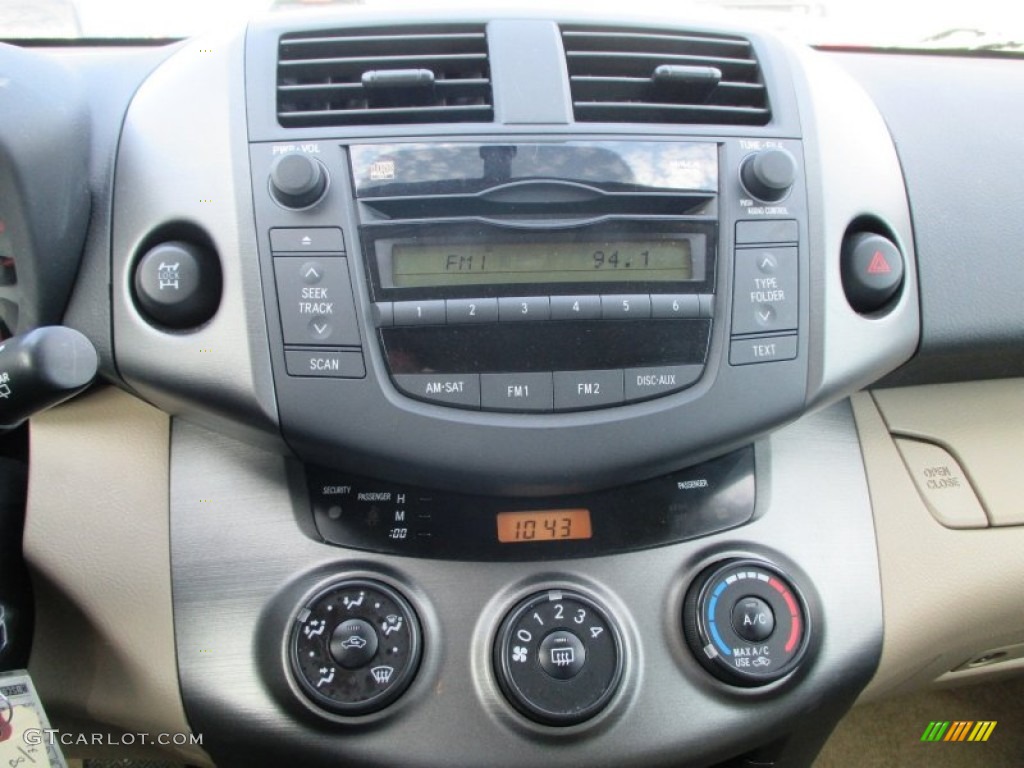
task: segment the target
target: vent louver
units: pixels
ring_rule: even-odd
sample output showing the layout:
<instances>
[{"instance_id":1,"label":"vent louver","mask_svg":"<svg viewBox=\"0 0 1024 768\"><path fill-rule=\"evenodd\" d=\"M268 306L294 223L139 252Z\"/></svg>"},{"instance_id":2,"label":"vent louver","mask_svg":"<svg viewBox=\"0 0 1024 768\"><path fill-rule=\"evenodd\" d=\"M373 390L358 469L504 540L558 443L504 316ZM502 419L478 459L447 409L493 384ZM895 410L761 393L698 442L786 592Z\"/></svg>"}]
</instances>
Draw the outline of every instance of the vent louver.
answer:
<instances>
[{"instance_id":1,"label":"vent louver","mask_svg":"<svg viewBox=\"0 0 1024 768\"><path fill-rule=\"evenodd\" d=\"M277 110L279 123L284 127L471 122L492 122L493 106L485 30L482 25L425 26L289 33L279 40L277 79Z\"/></svg>"},{"instance_id":2,"label":"vent louver","mask_svg":"<svg viewBox=\"0 0 1024 768\"><path fill-rule=\"evenodd\" d=\"M771 116L761 70L749 41L744 38L658 30L630 30L575 26L562 29L575 118L578 122L608 122L749 125L766 125Z\"/></svg>"}]
</instances>

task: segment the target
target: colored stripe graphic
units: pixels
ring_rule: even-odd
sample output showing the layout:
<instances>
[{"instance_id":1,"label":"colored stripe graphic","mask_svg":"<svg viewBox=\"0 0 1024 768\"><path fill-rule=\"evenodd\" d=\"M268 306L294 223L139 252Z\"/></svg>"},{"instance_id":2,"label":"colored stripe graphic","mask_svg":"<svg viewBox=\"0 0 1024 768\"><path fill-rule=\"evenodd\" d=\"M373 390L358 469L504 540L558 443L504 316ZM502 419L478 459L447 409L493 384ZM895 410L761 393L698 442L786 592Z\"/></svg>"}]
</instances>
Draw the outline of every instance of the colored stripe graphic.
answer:
<instances>
[{"instance_id":1,"label":"colored stripe graphic","mask_svg":"<svg viewBox=\"0 0 1024 768\"><path fill-rule=\"evenodd\" d=\"M975 727L968 738L968 741L982 742L987 741L995 727L997 721L978 721Z\"/></svg>"},{"instance_id":2,"label":"colored stripe graphic","mask_svg":"<svg viewBox=\"0 0 1024 768\"><path fill-rule=\"evenodd\" d=\"M919 739L923 742L965 742L984 742L988 740L998 721L930 721Z\"/></svg>"},{"instance_id":3,"label":"colored stripe graphic","mask_svg":"<svg viewBox=\"0 0 1024 768\"><path fill-rule=\"evenodd\" d=\"M973 725L973 721L954 721L951 726L949 731L943 741L963 741L967 734L969 729Z\"/></svg>"}]
</instances>

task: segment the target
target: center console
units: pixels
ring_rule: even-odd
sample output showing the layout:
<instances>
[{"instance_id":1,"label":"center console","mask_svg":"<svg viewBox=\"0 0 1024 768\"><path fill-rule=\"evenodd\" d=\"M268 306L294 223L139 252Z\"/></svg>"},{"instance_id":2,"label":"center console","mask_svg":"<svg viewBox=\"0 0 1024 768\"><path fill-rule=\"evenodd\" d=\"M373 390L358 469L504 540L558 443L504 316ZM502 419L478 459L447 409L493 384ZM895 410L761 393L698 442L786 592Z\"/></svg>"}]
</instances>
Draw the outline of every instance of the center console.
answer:
<instances>
[{"instance_id":1,"label":"center console","mask_svg":"<svg viewBox=\"0 0 1024 768\"><path fill-rule=\"evenodd\" d=\"M194 57L174 55L141 88L126 119L115 188L114 305L118 366L133 389L175 414L171 454L171 549L179 675L188 716L218 764L615 765L806 764L869 677L879 657L881 614L873 528L853 421L841 398L907 359L917 342L916 269L902 176L885 126L863 92L812 54L753 31L546 17L390 19L367 15L271 16ZM214 137L198 146L161 119L169 105ZM162 185L148 166L154 156L183 158ZM223 101L189 86L205 77L231 96Z\"/></svg>"}]
</instances>

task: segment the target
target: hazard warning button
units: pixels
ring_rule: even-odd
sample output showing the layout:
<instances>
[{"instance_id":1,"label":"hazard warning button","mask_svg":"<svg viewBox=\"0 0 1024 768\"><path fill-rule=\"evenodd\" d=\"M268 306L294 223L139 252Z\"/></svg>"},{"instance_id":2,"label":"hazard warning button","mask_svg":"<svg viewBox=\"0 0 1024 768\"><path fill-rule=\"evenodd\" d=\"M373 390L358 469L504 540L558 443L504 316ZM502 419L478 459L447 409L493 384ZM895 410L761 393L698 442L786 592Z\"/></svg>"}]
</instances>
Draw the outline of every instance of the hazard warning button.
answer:
<instances>
[{"instance_id":1,"label":"hazard warning button","mask_svg":"<svg viewBox=\"0 0 1024 768\"><path fill-rule=\"evenodd\" d=\"M904 268L903 256L895 244L887 238L878 234L862 232L848 236L843 248L841 259L842 281L847 298L852 308L860 313L872 313L883 309L897 297L903 284Z\"/></svg>"}]
</instances>

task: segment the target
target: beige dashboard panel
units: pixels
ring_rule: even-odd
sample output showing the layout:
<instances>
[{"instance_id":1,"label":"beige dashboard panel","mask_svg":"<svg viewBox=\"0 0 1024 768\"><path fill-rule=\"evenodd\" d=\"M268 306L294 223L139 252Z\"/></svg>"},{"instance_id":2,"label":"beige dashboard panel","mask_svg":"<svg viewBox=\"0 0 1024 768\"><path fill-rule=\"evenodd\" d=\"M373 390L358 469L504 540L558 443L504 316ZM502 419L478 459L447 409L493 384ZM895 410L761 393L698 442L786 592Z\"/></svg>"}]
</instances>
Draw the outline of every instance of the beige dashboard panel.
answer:
<instances>
[{"instance_id":1,"label":"beige dashboard panel","mask_svg":"<svg viewBox=\"0 0 1024 768\"><path fill-rule=\"evenodd\" d=\"M977 681L982 676L1022 671L1024 659L948 674L953 670L990 649L1024 642L1024 612L1019 610L1024 573L1024 527L992 527L960 531L942 526L926 507L898 451L893 432L942 444L960 462L989 510L1007 502L1014 488L1024 454L1024 381L1011 380L917 387L854 395L853 404L872 499L880 561L884 617L884 644L880 667L861 699L869 700L926 687L940 678L942 683Z\"/></svg>"},{"instance_id":2,"label":"beige dashboard panel","mask_svg":"<svg viewBox=\"0 0 1024 768\"><path fill-rule=\"evenodd\" d=\"M169 417L123 391L108 386L33 418L30 424L30 478L24 549L32 572L36 602L36 622L30 671L55 727L72 734L107 734L118 747L107 752L118 753L120 734L148 733L155 740L167 734L190 734L179 690L174 641L169 556ZM197 765L213 765L200 747L186 745L157 748L155 756L169 757ZM131 754L153 753L153 749L141 749L137 738ZM74 746L64 748L73 758L78 751Z\"/></svg>"},{"instance_id":3,"label":"beige dashboard panel","mask_svg":"<svg viewBox=\"0 0 1024 768\"><path fill-rule=\"evenodd\" d=\"M1001 380L940 385L876 391L873 396L891 433L932 441L947 448L958 460L971 479L993 525L1024 525L1024 512L1018 479L1024 454L1024 379Z\"/></svg>"}]
</instances>

